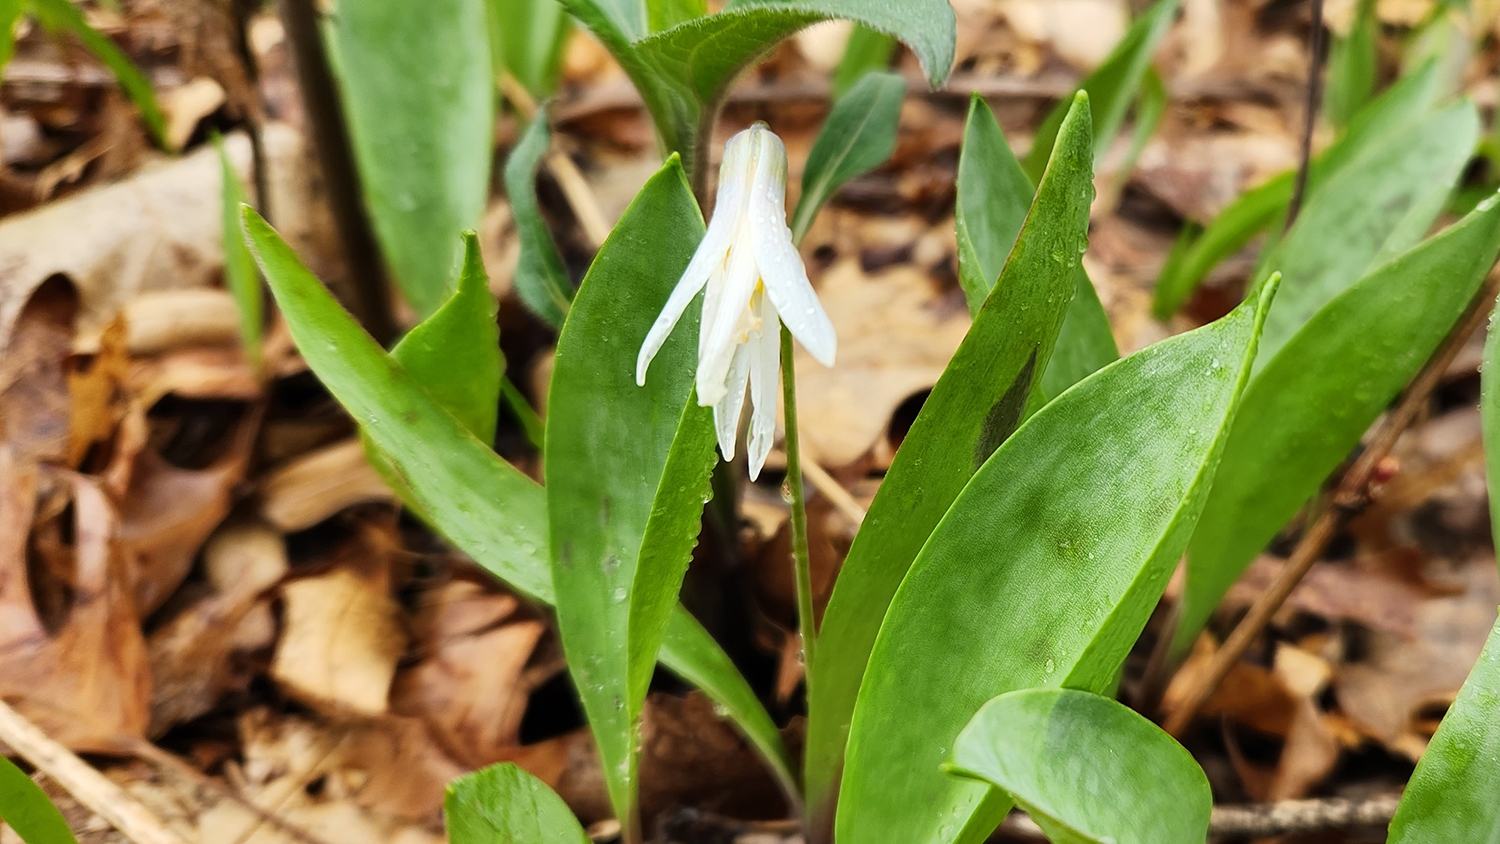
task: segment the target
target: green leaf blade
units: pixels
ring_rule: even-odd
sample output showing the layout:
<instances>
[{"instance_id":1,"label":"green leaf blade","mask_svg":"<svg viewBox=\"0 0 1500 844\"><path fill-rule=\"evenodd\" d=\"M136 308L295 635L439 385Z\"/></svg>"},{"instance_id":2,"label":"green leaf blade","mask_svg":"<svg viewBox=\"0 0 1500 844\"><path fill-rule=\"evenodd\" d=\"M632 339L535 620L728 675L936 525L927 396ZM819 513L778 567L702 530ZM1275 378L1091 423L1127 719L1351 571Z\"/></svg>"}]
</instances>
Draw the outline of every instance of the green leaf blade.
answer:
<instances>
[{"instance_id":1,"label":"green leaf blade","mask_svg":"<svg viewBox=\"0 0 1500 844\"><path fill-rule=\"evenodd\" d=\"M565 266L540 211L536 190L537 172L550 146L550 133L544 111L540 111L527 127L507 159L504 169L504 181L520 241L520 253L514 279L517 295L531 311L552 327L561 329L568 312L573 294Z\"/></svg>"},{"instance_id":2,"label":"green leaf blade","mask_svg":"<svg viewBox=\"0 0 1500 844\"><path fill-rule=\"evenodd\" d=\"M832 76L833 97L837 100L850 90L867 72L884 70L888 68L897 43L896 39L889 35L872 29L862 24L857 24L851 32L842 57Z\"/></svg>"},{"instance_id":3,"label":"green leaf blade","mask_svg":"<svg viewBox=\"0 0 1500 844\"><path fill-rule=\"evenodd\" d=\"M36 783L7 758L0 756L0 821L10 828L27 844L76 844L76 840L62 815Z\"/></svg>"},{"instance_id":4,"label":"green leaf blade","mask_svg":"<svg viewBox=\"0 0 1500 844\"><path fill-rule=\"evenodd\" d=\"M487 18L490 29L491 59L496 71L509 72L535 99L544 99L554 94L559 81L564 47L571 28L568 18L558 0L486 0Z\"/></svg>"},{"instance_id":5,"label":"green leaf blade","mask_svg":"<svg viewBox=\"0 0 1500 844\"><path fill-rule=\"evenodd\" d=\"M989 782L1007 792L1037 822L1054 842L1066 837L1093 844L1201 844L1207 836L1212 799L1209 781L1190 753L1149 720L1109 698L1069 689L1026 689L1002 695L985 704L957 737L949 771Z\"/></svg>"},{"instance_id":6,"label":"green leaf blade","mask_svg":"<svg viewBox=\"0 0 1500 844\"><path fill-rule=\"evenodd\" d=\"M958 242L959 277L972 314L977 314L1002 270L1029 211L1034 194L1033 182L1013 154L993 112L978 94L972 96L965 124L957 174L957 199L955 209L955 224Z\"/></svg>"},{"instance_id":7,"label":"green leaf blade","mask_svg":"<svg viewBox=\"0 0 1500 844\"><path fill-rule=\"evenodd\" d=\"M966 337L926 401L898 453L845 562L824 616L812 670L817 678L810 703L806 775L809 808L826 815L837 782L855 698L887 607L925 540L977 468L1017 426L1037 372L1046 367L1073 294L1076 273L1087 238L1088 212L1093 195L1091 129L1086 95L1080 95L1060 135L1061 140L1010 258Z\"/></svg>"},{"instance_id":8,"label":"green leaf blade","mask_svg":"<svg viewBox=\"0 0 1500 844\"><path fill-rule=\"evenodd\" d=\"M263 297L259 272L240 232L239 208L245 201L245 192L238 175L229 159L221 136L215 133L213 139L221 163L222 195L221 223L225 265L225 281L237 306L241 338L248 359L254 369L259 370L262 362L262 335L264 320Z\"/></svg>"},{"instance_id":9,"label":"green leaf blade","mask_svg":"<svg viewBox=\"0 0 1500 844\"><path fill-rule=\"evenodd\" d=\"M324 20L330 63L339 81L352 147L372 225L393 278L420 316L431 315L448 296L448 285L461 258L456 234L479 225L489 187L494 100L485 0L436 0L422 4L401 0L366 0L341 4Z\"/></svg>"},{"instance_id":10,"label":"green leaf blade","mask_svg":"<svg viewBox=\"0 0 1500 844\"><path fill-rule=\"evenodd\" d=\"M1154 607L1190 535L1248 373L1274 281L1259 296L1212 325L1157 343L1094 374L1039 411L996 451L959 495L912 565L882 624L855 707L838 810L839 841L894 840L925 843L982 841L1002 818L1009 800L982 784L946 777L937 770L962 728L988 699L1016 689L1059 685L1096 692L1107 690Z\"/></svg>"},{"instance_id":11,"label":"green leaf blade","mask_svg":"<svg viewBox=\"0 0 1500 844\"><path fill-rule=\"evenodd\" d=\"M150 81L145 75L114 42L88 24L81 10L68 0L29 0L32 11L48 30L68 30L109 68L120 86L139 110L147 127L158 144L167 147L166 118L157 101Z\"/></svg>"},{"instance_id":12,"label":"green leaf blade","mask_svg":"<svg viewBox=\"0 0 1500 844\"><path fill-rule=\"evenodd\" d=\"M808 156L802 178L802 191L791 221L794 242L800 241L824 203L841 187L851 179L876 168L888 159L895 148L900 111L906 90L905 79L894 73L871 72L864 75L833 107Z\"/></svg>"},{"instance_id":13,"label":"green leaf blade","mask_svg":"<svg viewBox=\"0 0 1500 844\"><path fill-rule=\"evenodd\" d=\"M590 840L565 802L543 782L512 763L501 763L458 778L448 784L444 802L444 819L452 844L589 844Z\"/></svg>"}]
</instances>

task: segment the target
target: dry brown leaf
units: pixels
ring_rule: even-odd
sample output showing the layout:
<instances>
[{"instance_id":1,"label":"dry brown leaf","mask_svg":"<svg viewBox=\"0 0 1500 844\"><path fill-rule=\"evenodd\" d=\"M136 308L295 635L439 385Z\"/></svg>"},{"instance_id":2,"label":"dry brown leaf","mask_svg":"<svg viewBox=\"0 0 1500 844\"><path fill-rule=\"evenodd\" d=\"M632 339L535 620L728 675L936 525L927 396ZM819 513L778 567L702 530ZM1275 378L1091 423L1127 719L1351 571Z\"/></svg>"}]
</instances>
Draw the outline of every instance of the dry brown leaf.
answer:
<instances>
[{"instance_id":1,"label":"dry brown leaf","mask_svg":"<svg viewBox=\"0 0 1500 844\"><path fill-rule=\"evenodd\" d=\"M288 582L281 590L285 606L282 635L271 668L271 676L292 696L321 711L337 715L377 716L388 711L388 698L397 663L405 647L406 637L400 623L399 611L383 584L342 566L326 574Z\"/></svg>"},{"instance_id":2,"label":"dry brown leaf","mask_svg":"<svg viewBox=\"0 0 1500 844\"><path fill-rule=\"evenodd\" d=\"M191 288L143 292L126 303L122 312L126 327L125 346L131 355L153 355L186 346L236 345L239 341L238 307L230 293L219 288ZM73 349L75 353L92 354L98 351L101 336L92 333L78 337Z\"/></svg>"},{"instance_id":3,"label":"dry brown leaf","mask_svg":"<svg viewBox=\"0 0 1500 844\"><path fill-rule=\"evenodd\" d=\"M78 310L78 297L66 280L57 279L39 287L29 298L18 318L8 346L0 357L0 440L16 451L16 459L63 463L68 455L71 404L64 362L72 344L73 326Z\"/></svg>"},{"instance_id":4,"label":"dry brown leaf","mask_svg":"<svg viewBox=\"0 0 1500 844\"><path fill-rule=\"evenodd\" d=\"M188 141L201 121L225 103L225 91L217 82L206 77L199 77L172 89L160 98L160 105L167 120L165 136L168 147L174 151L181 150Z\"/></svg>"},{"instance_id":5,"label":"dry brown leaf","mask_svg":"<svg viewBox=\"0 0 1500 844\"><path fill-rule=\"evenodd\" d=\"M285 532L292 532L310 527L355 504L376 501L394 500L394 494L366 460L363 443L355 437L320 449L288 461L264 476L261 482L261 516L270 524Z\"/></svg>"}]
</instances>

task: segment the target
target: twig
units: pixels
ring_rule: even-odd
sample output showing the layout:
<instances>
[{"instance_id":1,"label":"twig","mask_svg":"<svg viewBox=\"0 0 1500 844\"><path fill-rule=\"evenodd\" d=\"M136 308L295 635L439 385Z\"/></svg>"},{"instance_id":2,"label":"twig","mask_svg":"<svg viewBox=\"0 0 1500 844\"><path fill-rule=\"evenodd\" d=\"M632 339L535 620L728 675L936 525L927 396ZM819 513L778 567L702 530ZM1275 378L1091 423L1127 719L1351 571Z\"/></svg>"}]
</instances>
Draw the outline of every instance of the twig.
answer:
<instances>
[{"instance_id":1,"label":"twig","mask_svg":"<svg viewBox=\"0 0 1500 844\"><path fill-rule=\"evenodd\" d=\"M143 805L71 751L46 735L31 722L0 700L0 740L37 769L51 778L85 807L99 816L135 844L186 844L183 838L169 828Z\"/></svg>"},{"instance_id":2,"label":"twig","mask_svg":"<svg viewBox=\"0 0 1500 844\"><path fill-rule=\"evenodd\" d=\"M1500 287L1500 275L1491 275L1471 302L1467 311L1410 385L1397 406L1387 414L1364 450L1345 474L1331 497L1331 503L1308 529L1271 586L1262 593L1219 650L1215 652L1206 671L1198 677L1164 723L1165 731L1179 737L1224 678L1257 638L1342 527L1369 502L1371 479L1378 465L1415 418L1470 335L1483 323Z\"/></svg>"},{"instance_id":3,"label":"twig","mask_svg":"<svg viewBox=\"0 0 1500 844\"><path fill-rule=\"evenodd\" d=\"M1299 164L1293 193L1288 205L1284 227L1289 230L1299 213L1306 187L1312 155L1312 140L1322 95L1323 21L1323 0L1312 0L1312 19L1309 37L1309 49L1310 53L1304 123Z\"/></svg>"},{"instance_id":4,"label":"twig","mask_svg":"<svg viewBox=\"0 0 1500 844\"><path fill-rule=\"evenodd\" d=\"M1275 803L1228 806L1215 806L1212 811L1209 828L1209 835L1256 838L1290 834L1367 827L1384 827L1394 816L1400 794L1384 794L1360 799L1330 798L1280 801ZM1029 816L1013 811L1003 822L1000 831L1012 837L1040 841L1048 841L1042 830Z\"/></svg>"},{"instance_id":5,"label":"twig","mask_svg":"<svg viewBox=\"0 0 1500 844\"><path fill-rule=\"evenodd\" d=\"M545 158L545 165L555 180L572 210L581 229L594 250L600 248L612 229L594 193L572 159L554 146L550 148ZM507 72L499 75L499 85L504 95L527 122L535 119L539 111L538 105L523 85Z\"/></svg>"}]
</instances>

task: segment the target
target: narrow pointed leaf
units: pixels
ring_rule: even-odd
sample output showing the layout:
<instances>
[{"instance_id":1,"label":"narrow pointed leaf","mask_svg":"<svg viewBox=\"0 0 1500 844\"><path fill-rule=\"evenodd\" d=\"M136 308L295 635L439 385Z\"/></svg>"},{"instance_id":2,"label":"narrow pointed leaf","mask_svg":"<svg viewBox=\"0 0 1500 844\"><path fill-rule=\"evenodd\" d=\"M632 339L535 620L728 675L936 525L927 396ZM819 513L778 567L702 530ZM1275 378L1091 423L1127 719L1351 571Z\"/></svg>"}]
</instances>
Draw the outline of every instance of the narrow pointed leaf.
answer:
<instances>
[{"instance_id":1,"label":"narrow pointed leaf","mask_svg":"<svg viewBox=\"0 0 1500 844\"><path fill-rule=\"evenodd\" d=\"M1039 384L1041 399L1051 400L1079 381L1119 358L1119 354L1108 319L1094 286L1081 266L1075 274L1075 292L1059 335L1055 351Z\"/></svg>"},{"instance_id":2,"label":"narrow pointed leaf","mask_svg":"<svg viewBox=\"0 0 1500 844\"><path fill-rule=\"evenodd\" d=\"M892 36L872 29L862 24L857 24L853 29L846 44L843 56L832 77L833 95L836 100L846 93L869 71L884 71L889 67L897 42Z\"/></svg>"},{"instance_id":3,"label":"narrow pointed leaf","mask_svg":"<svg viewBox=\"0 0 1500 844\"><path fill-rule=\"evenodd\" d=\"M827 813L842 761L849 722L870 651L893 595L929 534L980 464L1017 428L1038 373L1046 368L1074 291L1077 269L1087 240L1088 212L1094 193L1092 185L1091 130L1086 95L1079 94L1059 136L1058 151L1041 184L1012 255L958 350L926 400L895 458L846 559L824 616L815 658L806 761L807 804L816 813Z\"/></svg>"},{"instance_id":4,"label":"narrow pointed leaf","mask_svg":"<svg viewBox=\"0 0 1500 844\"><path fill-rule=\"evenodd\" d=\"M1137 19L1100 66L1083 81L1080 88L1089 94L1094 111L1096 157L1102 155L1123 123L1158 46L1176 16L1180 0L1158 0L1155 4ZM1066 99L1052 111L1037 130L1023 169L1034 179L1038 178L1046 163L1067 105Z\"/></svg>"},{"instance_id":5,"label":"narrow pointed leaf","mask_svg":"<svg viewBox=\"0 0 1500 844\"><path fill-rule=\"evenodd\" d=\"M1390 826L1388 844L1438 844L1442 842L1500 842L1500 769L1500 667L1500 624L1496 624L1476 664L1447 713L1411 777Z\"/></svg>"},{"instance_id":6,"label":"narrow pointed leaf","mask_svg":"<svg viewBox=\"0 0 1500 844\"><path fill-rule=\"evenodd\" d=\"M81 10L68 0L29 0L29 6L40 22L49 30L70 32L82 42L86 48L108 67L118 83L140 112L143 120L159 145L167 146L166 119L157 102L151 82L145 75L114 42L88 24Z\"/></svg>"},{"instance_id":7,"label":"narrow pointed leaf","mask_svg":"<svg viewBox=\"0 0 1500 844\"><path fill-rule=\"evenodd\" d=\"M1378 21L1376 17L1374 0L1359 0L1353 24L1348 34L1334 39L1328 54L1327 91L1324 100L1324 113L1337 129L1343 129L1373 95L1378 71Z\"/></svg>"},{"instance_id":8,"label":"narrow pointed leaf","mask_svg":"<svg viewBox=\"0 0 1500 844\"><path fill-rule=\"evenodd\" d=\"M1142 80L1136 101L1130 145L1116 172L1112 194L1118 197L1128 180L1140 155L1158 127L1165 114L1169 98L1164 82L1156 71L1149 66Z\"/></svg>"},{"instance_id":9,"label":"narrow pointed leaf","mask_svg":"<svg viewBox=\"0 0 1500 844\"><path fill-rule=\"evenodd\" d=\"M800 241L820 209L835 192L851 179L876 168L890 156L895 147L901 105L906 93L904 78L892 73L869 72L848 93L835 103L809 153L803 173L801 194L790 225L795 241Z\"/></svg>"},{"instance_id":10,"label":"narrow pointed leaf","mask_svg":"<svg viewBox=\"0 0 1500 844\"><path fill-rule=\"evenodd\" d=\"M36 783L7 758L0 756L0 820L17 834L25 844L76 844L76 840L62 815Z\"/></svg>"},{"instance_id":11,"label":"narrow pointed leaf","mask_svg":"<svg viewBox=\"0 0 1500 844\"><path fill-rule=\"evenodd\" d=\"M26 0L0 0L0 70L4 69L14 55L15 49L16 27L24 11Z\"/></svg>"},{"instance_id":12,"label":"narrow pointed leaf","mask_svg":"<svg viewBox=\"0 0 1500 844\"><path fill-rule=\"evenodd\" d=\"M1295 173L1287 171L1246 192L1223 210L1195 239L1170 258L1158 278L1152 313L1159 319L1166 319L1183 304L1213 267L1247 244L1258 234L1283 218L1292 193ZM1324 182L1350 162L1356 161L1387 135L1414 122L1432 108L1441 90L1439 65L1429 60L1416 70L1400 79L1356 115L1345 134L1313 161L1309 174L1306 199L1311 202Z\"/></svg>"},{"instance_id":13,"label":"narrow pointed leaf","mask_svg":"<svg viewBox=\"0 0 1500 844\"><path fill-rule=\"evenodd\" d=\"M444 804L445 824L452 844L589 844L590 840L565 802L542 781L512 763L501 763L458 778L448 784Z\"/></svg>"},{"instance_id":14,"label":"narrow pointed leaf","mask_svg":"<svg viewBox=\"0 0 1500 844\"><path fill-rule=\"evenodd\" d=\"M1073 841L1095 844L1202 844L1207 836L1213 798L1207 778L1190 753L1150 720L1109 698L1069 689L1030 689L1006 693L985 704L958 736L949 771L989 782L1004 791L1039 824L1052 842Z\"/></svg>"},{"instance_id":15,"label":"narrow pointed leaf","mask_svg":"<svg viewBox=\"0 0 1500 844\"><path fill-rule=\"evenodd\" d=\"M1189 551L1187 585L1173 651L1183 653L1225 593L1250 562L1355 447L1366 430L1424 364L1462 314L1500 252L1500 205L1492 197L1459 223L1372 272L1324 307L1276 353L1262 359L1263 365L1250 386L1226 449L1219 474Z\"/></svg>"},{"instance_id":16,"label":"narrow pointed leaf","mask_svg":"<svg viewBox=\"0 0 1500 844\"><path fill-rule=\"evenodd\" d=\"M337 400L357 420L400 473L414 509L429 515L435 527L465 554L514 589L550 607L555 599L547 548L546 498L543 488L494 453L436 401L344 311L279 236L252 208L240 209L246 237L305 360ZM767 761L787 789L794 790L787 763L787 753L773 722L722 650L680 605L673 615L660 655L661 663L695 685L722 707Z\"/></svg>"},{"instance_id":17,"label":"narrow pointed leaf","mask_svg":"<svg viewBox=\"0 0 1500 844\"><path fill-rule=\"evenodd\" d=\"M601 249L584 280L559 340L549 394L545 472L559 629L569 666L595 738L614 809L622 823L634 822L637 725L654 654L697 535L714 439L710 412L689 404L696 361L697 325L689 310L654 360L644 388L635 384L634 365L638 350L702 237L703 222L675 156L643 187ZM668 546L643 555L643 543L653 518L666 535L654 538ZM681 451L678 477L665 476L678 436ZM651 662L633 667L632 658L649 652ZM638 602L654 616L634 618ZM656 572L638 569L644 563L655 564Z\"/></svg>"},{"instance_id":18,"label":"narrow pointed leaf","mask_svg":"<svg viewBox=\"0 0 1500 844\"><path fill-rule=\"evenodd\" d=\"M504 182L520 241L520 254L514 278L516 294L532 312L554 328L561 328L568 311L573 292L564 264L539 209L536 191L536 180L539 167L549 148L551 137L544 110L529 124L507 159L504 169Z\"/></svg>"},{"instance_id":19,"label":"narrow pointed leaf","mask_svg":"<svg viewBox=\"0 0 1500 844\"><path fill-rule=\"evenodd\" d=\"M963 727L989 698L1022 688L1063 686L1099 693L1112 686L1125 657L1152 612L1192 531L1252 360L1259 328L1275 286L1274 278L1259 296L1212 325L1160 342L1097 372L1037 412L996 451L963 490L928 539L892 601L873 649L855 708L837 814L838 841L982 842L1001 820L1011 801L990 786L949 776L939 770Z\"/></svg>"},{"instance_id":20,"label":"narrow pointed leaf","mask_svg":"<svg viewBox=\"0 0 1500 844\"><path fill-rule=\"evenodd\" d=\"M559 81L564 47L571 28L568 17L557 0L486 0L487 20L490 30L491 60L496 72L509 72L535 99L544 99L554 94Z\"/></svg>"},{"instance_id":21,"label":"narrow pointed leaf","mask_svg":"<svg viewBox=\"0 0 1500 844\"><path fill-rule=\"evenodd\" d=\"M330 61L339 83L352 146L373 228L392 276L420 316L428 316L445 301L461 255L457 233L479 226L489 188L494 102L485 0L364 0L339 4L324 22Z\"/></svg>"},{"instance_id":22,"label":"narrow pointed leaf","mask_svg":"<svg viewBox=\"0 0 1500 844\"><path fill-rule=\"evenodd\" d=\"M235 301L239 317L241 338L247 358L256 370L260 369L262 357L262 336L264 317L264 305L259 272L240 232L239 208L245 201L245 192L237 174L228 157L222 138L216 133L213 138L221 163L222 195L221 224L225 266L224 270L225 282Z\"/></svg>"}]
</instances>

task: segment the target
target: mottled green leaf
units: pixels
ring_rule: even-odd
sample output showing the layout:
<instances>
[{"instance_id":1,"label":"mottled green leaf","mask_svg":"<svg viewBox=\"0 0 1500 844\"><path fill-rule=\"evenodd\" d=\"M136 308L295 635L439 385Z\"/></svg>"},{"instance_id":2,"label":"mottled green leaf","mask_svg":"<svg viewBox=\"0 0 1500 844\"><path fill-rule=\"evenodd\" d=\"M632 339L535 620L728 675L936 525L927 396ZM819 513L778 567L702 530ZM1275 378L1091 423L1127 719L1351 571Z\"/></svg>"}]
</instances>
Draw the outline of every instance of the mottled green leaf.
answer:
<instances>
[{"instance_id":1,"label":"mottled green leaf","mask_svg":"<svg viewBox=\"0 0 1500 844\"><path fill-rule=\"evenodd\" d=\"M0 756L0 820L18 835L25 844L77 844L75 839L62 815L36 783L7 758Z\"/></svg>"},{"instance_id":2,"label":"mottled green leaf","mask_svg":"<svg viewBox=\"0 0 1500 844\"><path fill-rule=\"evenodd\" d=\"M896 38L858 23L850 33L843 55L834 72L831 83L835 100L842 97L869 71L881 71L888 68L897 43Z\"/></svg>"},{"instance_id":3,"label":"mottled green leaf","mask_svg":"<svg viewBox=\"0 0 1500 844\"><path fill-rule=\"evenodd\" d=\"M949 771L989 782L1004 791L1039 824L1052 842L1075 841L1090 844L1203 844L1207 835L1213 796L1206 776L1190 753L1150 720L1109 698L1070 689L1029 689L1006 693L985 704L958 736Z\"/></svg>"},{"instance_id":4,"label":"mottled green leaf","mask_svg":"<svg viewBox=\"0 0 1500 844\"><path fill-rule=\"evenodd\" d=\"M515 293L530 310L554 328L561 328L568 311L573 292L564 264L539 209L536 191L537 171L550 146L550 132L544 111L540 111L527 127L507 159L504 169L504 182L520 241L520 254L514 278Z\"/></svg>"},{"instance_id":5,"label":"mottled green leaf","mask_svg":"<svg viewBox=\"0 0 1500 844\"><path fill-rule=\"evenodd\" d=\"M1184 652L1227 590L1272 537L1313 496L1326 478L1359 442L1361 435L1430 357L1467 306L1500 251L1500 209L1493 197L1456 225L1371 272L1318 311L1286 344L1262 357L1226 447L1219 474L1189 551L1187 585L1174 644L1175 653Z\"/></svg>"},{"instance_id":6,"label":"mottled green leaf","mask_svg":"<svg viewBox=\"0 0 1500 844\"><path fill-rule=\"evenodd\" d=\"M1123 123L1159 44L1176 16L1180 0L1159 0L1135 21L1125 35L1100 65L1081 83L1080 88L1088 93L1094 112L1096 158L1102 155ZM1048 116L1038 128L1024 166L1025 171L1034 179L1038 178L1046 163L1067 106L1065 99Z\"/></svg>"},{"instance_id":7,"label":"mottled green leaf","mask_svg":"<svg viewBox=\"0 0 1500 844\"><path fill-rule=\"evenodd\" d=\"M459 232L479 226L489 189L495 101L484 0L362 0L337 3L324 22L330 63L338 80L351 142L371 222L392 277L420 316L432 314L446 299L460 259Z\"/></svg>"},{"instance_id":8,"label":"mottled green leaf","mask_svg":"<svg viewBox=\"0 0 1500 844\"><path fill-rule=\"evenodd\" d=\"M642 343L703 236L703 221L675 156L644 186L604 244L584 280L559 340L547 406L545 486L551 523L551 558L559 628L568 663L596 741L614 809L623 823L636 824L637 725L656 652L698 532L715 442L711 412L690 399L697 358L696 320L687 314L654 359L644 387L635 384L634 363ZM649 532L657 546L646 554L643 543Z\"/></svg>"},{"instance_id":9,"label":"mottled green leaf","mask_svg":"<svg viewBox=\"0 0 1500 844\"><path fill-rule=\"evenodd\" d=\"M809 153L803 172L801 194L790 224L794 240L800 241L823 204L850 179L874 169L890 156L895 147L901 105L906 93L905 80L897 74L870 71L847 94L836 102Z\"/></svg>"},{"instance_id":10,"label":"mottled green leaf","mask_svg":"<svg viewBox=\"0 0 1500 844\"><path fill-rule=\"evenodd\" d=\"M254 369L259 370L262 361L263 299L259 272L240 232L239 208L245 201L245 191L225 149L222 137L215 132L212 137L219 156L221 167L221 219L225 283L233 297L238 309L241 339L247 357Z\"/></svg>"},{"instance_id":11,"label":"mottled green leaf","mask_svg":"<svg viewBox=\"0 0 1500 844\"><path fill-rule=\"evenodd\" d=\"M500 458L430 396L406 370L358 326L267 223L248 207L241 208L246 237L305 361L390 460L411 496L407 503L420 512L457 547L512 588L550 607L555 599L548 557L546 497L541 486ZM677 607L660 654L661 663L704 691L741 729L791 793L795 793L786 751L775 726L750 688L720 648L684 609Z\"/></svg>"},{"instance_id":12,"label":"mottled green leaf","mask_svg":"<svg viewBox=\"0 0 1500 844\"><path fill-rule=\"evenodd\" d=\"M815 814L826 814L839 773L849 722L873 644L893 595L930 533L981 463L1018 425L1038 372L1046 367L1074 291L1076 272L1087 240L1088 212L1093 197L1091 129L1086 95L1080 94L1059 135L1061 140L1009 260L947 368L931 392L901 445L846 559L825 612L812 669L816 677L810 705L806 768L808 804Z\"/></svg>"},{"instance_id":13,"label":"mottled green leaf","mask_svg":"<svg viewBox=\"0 0 1500 844\"><path fill-rule=\"evenodd\" d=\"M451 844L590 844L590 840L565 802L543 782L512 763L502 763L459 777L448 784L444 804L444 817Z\"/></svg>"},{"instance_id":14,"label":"mottled green leaf","mask_svg":"<svg viewBox=\"0 0 1500 844\"><path fill-rule=\"evenodd\" d=\"M838 840L925 843L982 841L994 830L1011 803L1003 794L981 783L948 776L940 770L961 730L987 700L1010 691L1041 686L1064 686L1098 693L1112 687L1121 665L1156 604L1191 534L1255 353L1256 340L1275 285L1274 279L1253 299L1210 326L1160 342L1097 372L1041 409L1017 430L971 479L927 540L892 601L869 660L852 721L837 814Z\"/></svg>"},{"instance_id":15,"label":"mottled green leaf","mask_svg":"<svg viewBox=\"0 0 1500 844\"><path fill-rule=\"evenodd\" d=\"M163 146L167 145L165 117L158 104L150 81L144 74L115 43L88 24L80 9L68 0L25 0L33 14L49 30L70 32L82 42L84 46L108 67L118 83L138 109L153 137Z\"/></svg>"},{"instance_id":16,"label":"mottled green leaf","mask_svg":"<svg viewBox=\"0 0 1500 844\"><path fill-rule=\"evenodd\" d=\"M1451 841L1496 844L1500 839L1500 753L1500 650L1500 623L1490 635L1483 651L1410 778L1389 829L1388 844L1446 844Z\"/></svg>"}]
</instances>

